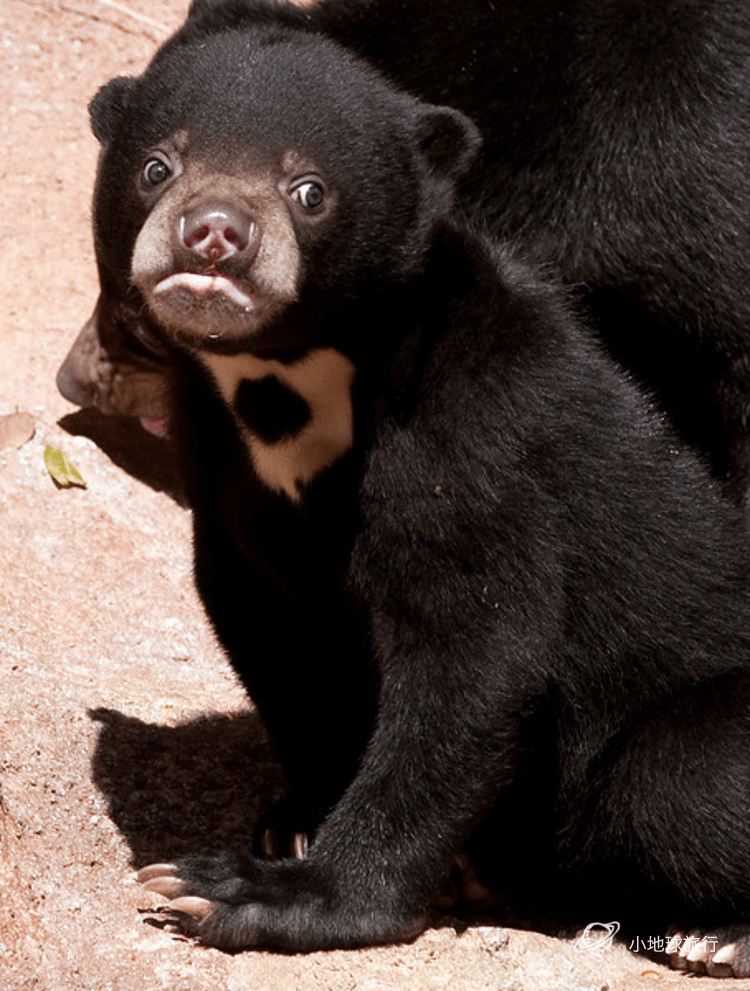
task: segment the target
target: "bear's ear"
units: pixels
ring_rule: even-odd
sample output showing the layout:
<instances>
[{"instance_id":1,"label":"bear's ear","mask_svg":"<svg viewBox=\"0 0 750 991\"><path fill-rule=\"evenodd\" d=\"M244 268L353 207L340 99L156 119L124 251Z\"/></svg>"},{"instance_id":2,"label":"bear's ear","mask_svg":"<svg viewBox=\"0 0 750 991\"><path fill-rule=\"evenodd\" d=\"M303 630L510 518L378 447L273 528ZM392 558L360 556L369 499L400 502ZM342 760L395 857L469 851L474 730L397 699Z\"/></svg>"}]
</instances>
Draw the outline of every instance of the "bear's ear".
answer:
<instances>
[{"instance_id":1,"label":"bear's ear","mask_svg":"<svg viewBox=\"0 0 750 991\"><path fill-rule=\"evenodd\" d=\"M417 136L419 148L431 171L448 178L457 178L467 171L477 155L482 139L478 128L470 119L460 112L448 107L427 105L420 108L417 125Z\"/></svg>"},{"instance_id":2,"label":"bear's ear","mask_svg":"<svg viewBox=\"0 0 750 991\"><path fill-rule=\"evenodd\" d=\"M96 138L104 145L111 143L119 127L120 123L128 105L130 96L137 80L131 77L116 77L99 90L89 104L89 112L91 127Z\"/></svg>"}]
</instances>

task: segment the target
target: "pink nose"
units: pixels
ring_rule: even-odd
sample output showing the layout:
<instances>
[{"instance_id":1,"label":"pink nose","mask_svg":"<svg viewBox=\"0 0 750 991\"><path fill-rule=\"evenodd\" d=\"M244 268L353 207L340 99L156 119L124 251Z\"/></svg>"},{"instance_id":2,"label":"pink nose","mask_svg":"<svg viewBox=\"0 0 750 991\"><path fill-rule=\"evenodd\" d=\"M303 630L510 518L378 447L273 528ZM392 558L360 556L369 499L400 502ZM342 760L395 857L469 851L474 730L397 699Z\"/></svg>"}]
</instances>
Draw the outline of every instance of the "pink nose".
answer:
<instances>
[{"instance_id":1,"label":"pink nose","mask_svg":"<svg viewBox=\"0 0 750 991\"><path fill-rule=\"evenodd\" d=\"M212 264L230 256L257 251L257 227L250 217L241 209L230 203L217 201L202 203L188 211L180 219L180 238L183 244L191 253Z\"/></svg>"}]
</instances>

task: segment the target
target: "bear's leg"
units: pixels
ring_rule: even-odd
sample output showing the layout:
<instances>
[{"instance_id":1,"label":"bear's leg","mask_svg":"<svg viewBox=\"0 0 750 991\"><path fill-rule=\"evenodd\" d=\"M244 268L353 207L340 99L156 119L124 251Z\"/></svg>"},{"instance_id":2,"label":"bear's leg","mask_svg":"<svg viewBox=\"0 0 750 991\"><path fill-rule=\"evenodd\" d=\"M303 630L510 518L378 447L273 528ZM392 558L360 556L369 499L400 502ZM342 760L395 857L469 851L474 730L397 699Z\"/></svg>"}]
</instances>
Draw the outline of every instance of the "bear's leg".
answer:
<instances>
[{"instance_id":1,"label":"bear's leg","mask_svg":"<svg viewBox=\"0 0 750 991\"><path fill-rule=\"evenodd\" d=\"M739 671L696 686L653 715L627 739L615 745L619 755L602 773L579 820L572 860L592 878L598 873L609 878L608 910L630 913L629 925L647 937L661 940L674 967L714 976L750 977L750 674ZM664 932L643 931L667 913L673 914L666 924L675 924L667 941ZM612 875L605 872L614 864L618 865Z\"/></svg>"},{"instance_id":2,"label":"bear's leg","mask_svg":"<svg viewBox=\"0 0 750 991\"><path fill-rule=\"evenodd\" d=\"M394 942L414 937L424 928L429 905L448 875L453 857L483 814L515 778L518 753L518 719L503 714L477 687L477 674L456 665L453 684L448 670L438 680L438 694L431 665L411 665L405 657L400 681L382 694L378 723L355 779L320 828L307 859L270 862L250 858L205 857L187 858L174 865L153 865L140 873L147 888L172 900L166 919L205 943L230 950L260 947L299 951Z\"/></svg>"},{"instance_id":3,"label":"bear's leg","mask_svg":"<svg viewBox=\"0 0 750 991\"><path fill-rule=\"evenodd\" d=\"M372 729L376 696L375 680L370 666L362 661L364 646L354 618L344 608L336 608L311 580L305 593L295 595L274 582L241 555L220 524L213 524L203 513L195 535L196 580L209 616L232 663L267 726L274 749L284 769L290 791L288 797L268 811L256 830L256 850L270 857L301 854L327 812L337 802L354 775Z\"/></svg>"}]
</instances>

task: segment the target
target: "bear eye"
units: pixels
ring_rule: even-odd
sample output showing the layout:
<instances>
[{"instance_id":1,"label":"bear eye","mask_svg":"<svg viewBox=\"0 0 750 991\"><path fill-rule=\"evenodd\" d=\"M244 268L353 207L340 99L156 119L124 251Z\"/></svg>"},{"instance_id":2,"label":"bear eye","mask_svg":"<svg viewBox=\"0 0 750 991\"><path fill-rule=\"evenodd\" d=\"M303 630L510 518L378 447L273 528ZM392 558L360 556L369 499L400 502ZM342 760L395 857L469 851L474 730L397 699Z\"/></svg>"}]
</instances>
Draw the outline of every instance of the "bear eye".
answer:
<instances>
[{"instance_id":1,"label":"bear eye","mask_svg":"<svg viewBox=\"0 0 750 991\"><path fill-rule=\"evenodd\" d=\"M313 211L317 210L323 205L325 198L325 189L318 183L307 179L291 190L291 195L294 200L307 210Z\"/></svg>"},{"instance_id":2,"label":"bear eye","mask_svg":"<svg viewBox=\"0 0 750 991\"><path fill-rule=\"evenodd\" d=\"M161 158L152 157L145 163L142 173L142 178L145 184L149 186L155 186L164 182L172 175L172 171L168 164Z\"/></svg>"}]
</instances>

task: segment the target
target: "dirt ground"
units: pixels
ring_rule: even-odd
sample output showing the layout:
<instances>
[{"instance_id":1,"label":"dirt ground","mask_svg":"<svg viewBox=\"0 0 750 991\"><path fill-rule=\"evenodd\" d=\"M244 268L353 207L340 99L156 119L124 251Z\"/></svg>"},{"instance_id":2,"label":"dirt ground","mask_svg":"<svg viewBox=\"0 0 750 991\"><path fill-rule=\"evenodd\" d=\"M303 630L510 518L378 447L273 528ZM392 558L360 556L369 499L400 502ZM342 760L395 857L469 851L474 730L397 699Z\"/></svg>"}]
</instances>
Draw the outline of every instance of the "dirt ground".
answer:
<instances>
[{"instance_id":1,"label":"dirt ground","mask_svg":"<svg viewBox=\"0 0 750 991\"><path fill-rule=\"evenodd\" d=\"M263 991L385 991L391 989L631 991L657 986L701 988L720 982L680 977L621 947L596 954L568 942L485 924L463 930L447 918L410 946L294 957L255 952L232 956L194 946L147 925L144 909L156 902L133 881L133 867L184 852L242 842L255 816L282 785L256 717L212 639L191 583L189 514L179 502L168 447L134 423L74 409L55 390L55 372L97 297L89 225L89 200L97 153L85 112L90 95L112 75L139 72L156 46L187 12L188 0L65 0L0 0L0 63L3 81L0 120L0 235L3 304L0 313L0 416L19 410L33 415L34 438L0 452L0 935L1 991L192 991L256 989ZM87 488L57 489L43 467L45 445L61 449L86 479Z\"/></svg>"}]
</instances>

